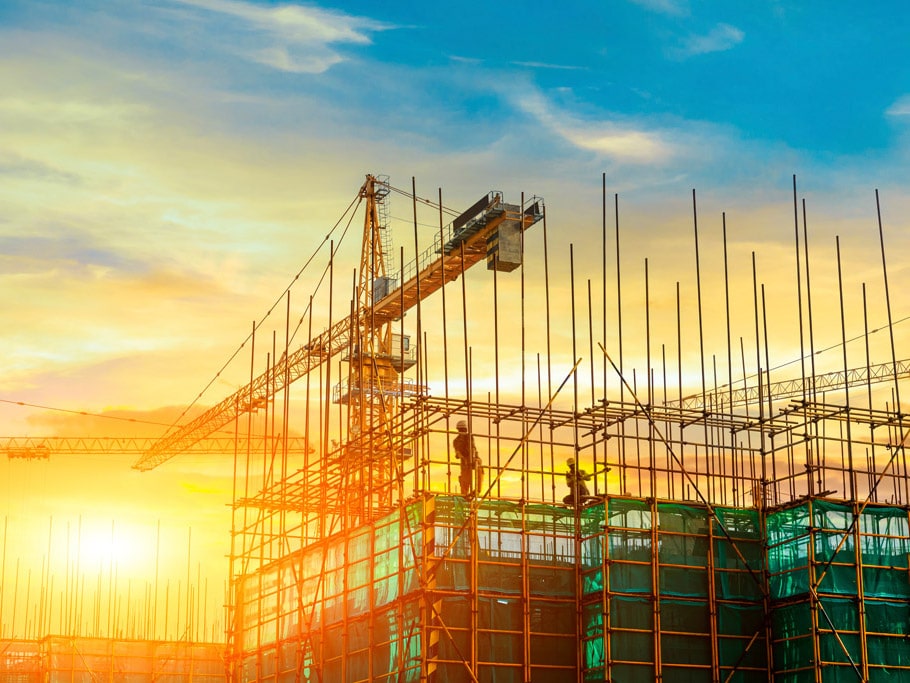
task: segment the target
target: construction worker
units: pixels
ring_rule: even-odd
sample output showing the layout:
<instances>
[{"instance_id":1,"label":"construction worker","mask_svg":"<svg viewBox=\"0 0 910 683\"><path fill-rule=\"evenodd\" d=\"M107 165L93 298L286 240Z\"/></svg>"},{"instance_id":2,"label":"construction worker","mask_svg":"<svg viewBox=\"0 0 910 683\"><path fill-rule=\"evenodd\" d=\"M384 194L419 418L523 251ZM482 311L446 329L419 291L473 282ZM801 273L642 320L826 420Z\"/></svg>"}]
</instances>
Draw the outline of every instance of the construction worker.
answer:
<instances>
[{"instance_id":1,"label":"construction worker","mask_svg":"<svg viewBox=\"0 0 910 683\"><path fill-rule=\"evenodd\" d=\"M563 502L568 506L583 505L590 496L590 492L585 482L591 480L591 475L582 470L576 470L576 463L574 458L568 458L566 462L568 470L565 475L566 479L566 483L570 490L569 494L563 498Z\"/></svg>"},{"instance_id":2,"label":"construction worker","mask_svg":"<svg viewBox=\"0 0 910 683\"><path fill-rule=\"evenodd\" d=\"M468 431L468 423L464 420L459 420L456 425L458 433L453 442L455 453L460 462L459 482L462 496L469 499L482 489L483 466L478 454L473 437Z\"/></svg>"}]
</instances>

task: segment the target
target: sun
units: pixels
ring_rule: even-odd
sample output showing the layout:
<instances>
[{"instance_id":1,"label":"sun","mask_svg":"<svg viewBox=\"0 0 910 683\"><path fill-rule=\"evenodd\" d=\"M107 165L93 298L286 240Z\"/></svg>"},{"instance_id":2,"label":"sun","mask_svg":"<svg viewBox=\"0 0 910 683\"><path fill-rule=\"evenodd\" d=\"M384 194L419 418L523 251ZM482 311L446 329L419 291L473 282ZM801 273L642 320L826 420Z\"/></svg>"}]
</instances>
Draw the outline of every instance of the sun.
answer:
<instances>
[{"instance_id":1,"label":"sun","mask_svg":"<svg viewBox=\"0 0 910 683\"><path fill-rule=\"evenodd\" d=\"M81 570L87 574L95 570L107 572L113 569L124 575L134 573L148 567L150 561L154 567L154 546L149 549L146 543L142 542L138 534L130 529L113 525L104 526L99 524L84 526L75 541L76 545L75 552L78 556Z\"/></svg>"}]
</instances>

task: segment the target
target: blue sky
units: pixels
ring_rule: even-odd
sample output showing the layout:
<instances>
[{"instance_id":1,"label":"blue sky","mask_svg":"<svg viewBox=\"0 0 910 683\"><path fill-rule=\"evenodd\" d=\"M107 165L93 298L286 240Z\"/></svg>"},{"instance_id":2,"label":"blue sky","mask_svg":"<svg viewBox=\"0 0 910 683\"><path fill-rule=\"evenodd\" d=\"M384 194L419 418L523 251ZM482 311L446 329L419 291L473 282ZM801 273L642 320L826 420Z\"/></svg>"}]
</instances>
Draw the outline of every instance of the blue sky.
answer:
<instances>
[{"instance_id":1,"label":"blue sky","mask_svg":"<svg viewBox=\"0 0 910 683\"><path fill-rule=\"evenodd\" d=\"M751 331L751 253L756 250L762 283L792 287L792 176L809 199L820 310L832 302L834 235L843 236L843 252L863 264L848 269L849 337L859 332L859 281L878 285L874 188L882 192L895 291L910 287L910 273L898 256L910 248L910 10L903 2L690 2L671 0L616 0L608 2L278 3L244 0L1 1L0 6L0 307L5 323L0 339L0 432L10 436L96 434L111 423L32 407L39 406L167 420L193 400L272 304L355 195L366 173L388 174L398 188L415 179L422 197L444 188L447 206L463 208L491 189L544 195L554 247L554 308L566 312L568 244L574 244L579 286L600 268L601 179L623 199L628 306L641 302L642 258L650 256L654 331L666 315L669 342L675 343L675 282L693 299L691 191L697 187L704 216L703 261L719 263L720 215L728 211L732 257L749 305L737 307L739 335ZM61 520L96 504L98 517L117 516L127 507L146 523L160 514L164 495L175 525L198 523L199 482L209 483L210 509L219 509L230 496L230 475L211 463L180 461L157 478L76 458L65 466L3 463L5 515L40 518L36 537L44 537L45 514ZM790 339L776 348L793 361L793 296L769 307L772 331ZM234 391L249 373L245 357L238 374L219 377L201 403L213 404ZM93 485L122 494L123 500L87 502L71 484L90 473ZM478 310L489 311L490 279L471 273ZM392 204L392 219L409 235L409 204ZM208 524L214 544L221 543L227 525L223 515ZM528 264L528 301L542 280L538 265ZM836 343L839 317L819 315L819 337L827 323ZM354 268L359 242L338 261ZM721 291L722 282L705 274L704 291ZM553 364L572 366L566 343ZM479 359L489 349L472 327ZM883 311L871 310L872 327L882 327ZM897 298L895 319L910 314ZM644 328L629 315L626 329ZM444 331L430 328L431 344Z\"/></svg>"},{"instance_id":2,"label":"blue sky","mask_svg":"<svg viewBox=\"0 0 910 683\"><path fill-rule=\"evenodd\" d=\"M424 196L443 186L449 206L463 207L490 188L543 195L561 240L593 254L599 232L601 180L639 213L635 258L664 255L672 266L688 232L690 192L697 187L713 220L729 209L732 235L746 255L755 241L782 252L791 248L790 186L795 173L810 200L815 227L826 240L838 233L856 239L855 251L873 251L874 188L886 197L886 224L897 241L906 233L910 100L910 11L901 3L879 3L873 11L855 3L695 2L660 0L560 3L280 3L233 0L7 2L0 4L0 303L15 324L0 339L9 369L0 384L11 400L153 410L187 403L209 379L197 370L231 354L252 320L271 304L359 187L365 173L388 174L402 188L414 177ZM10 415L9 433L28 426L27 420ZM406 228L408 208L399 204L392 213Z\"/></svg>"},{"instance_id":3,"label":"blue sky","mask_svg":"<svg viewBox=\"0 0 910 683\"><path fill-rule=\"evenodd\" d=\"M456 10L433 3L368 3L300 4L205 0L188 2L4 3L0 16L7 37L6 61L37 56L84 59L85 73L107 64L112 98L120 87L171 98L168 107L205 116L221 109L211 125L237 135L310 137L316 135L361 136L439 155L470 153L496 146L504 153L577 162L583 168L610 170L617 164L649 167L641 182L683 174L700 183L721 181L745 159L753 170L758 164L789 163L782 175L803 170L824 173L830 163L875 182L877 169L893 170L906 159L910 70L906 37L910 12L900 3L883 3L872 11L855 3L692 3L669 0L599 3L460 3ZM295 126L306 113L318 118L320 125ZM151 81L135 82L141 70Z\"/></svg>"},{"instance_id":4,"label":"blue sky","mask_svg":"<svg viewBox=\"0 0 910 683\"><path fill-rule=\"evenodd\" d=\"M905 95L910 61L906 57L907 10L898 3L872 11L853 3L694 3L670 2L557 3L495 3L493 7L463 5L464 11L440 14L430 2L418 7L391 6L383 19L401 28L376 35L373 59L409 66L439 66L453 60L475 60L478 72L511 73L535 83L544 93L587 118L623 118L674 122L682 128L686 120L732 126L748 139L782 143L808 152L856 154L893 145L896 122L886 113ZM374 5L354 2L344 8L355 13L369 12Z\"/></svg>"}]
</instances>

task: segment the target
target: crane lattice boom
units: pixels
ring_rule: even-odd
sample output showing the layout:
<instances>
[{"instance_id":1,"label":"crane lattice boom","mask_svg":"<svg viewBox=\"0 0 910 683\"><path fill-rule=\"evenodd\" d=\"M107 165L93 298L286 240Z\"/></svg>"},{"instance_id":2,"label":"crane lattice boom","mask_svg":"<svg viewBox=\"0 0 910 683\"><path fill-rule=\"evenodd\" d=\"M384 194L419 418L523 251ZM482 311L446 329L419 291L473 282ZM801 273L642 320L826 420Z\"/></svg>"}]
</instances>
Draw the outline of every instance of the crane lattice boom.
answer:
<instances>
[{"instance_id":1,"label":"crane lattice boom","mask_svg":"<svg viewBox=\"0 0 910 683\"><path fill-rule=\"evenodd\" d=\"M754 385L735 389L725 389L687 396L679 400L666 402L667 406L688 409L704 409L719 411L739 405L756 404L760 401L776 400L806 396L832 390L837 390L870 383L878 383L910 377L910 360L903 360L832 372L806 377L760 384L756 381Z\"/></svg>"}]
</instances>

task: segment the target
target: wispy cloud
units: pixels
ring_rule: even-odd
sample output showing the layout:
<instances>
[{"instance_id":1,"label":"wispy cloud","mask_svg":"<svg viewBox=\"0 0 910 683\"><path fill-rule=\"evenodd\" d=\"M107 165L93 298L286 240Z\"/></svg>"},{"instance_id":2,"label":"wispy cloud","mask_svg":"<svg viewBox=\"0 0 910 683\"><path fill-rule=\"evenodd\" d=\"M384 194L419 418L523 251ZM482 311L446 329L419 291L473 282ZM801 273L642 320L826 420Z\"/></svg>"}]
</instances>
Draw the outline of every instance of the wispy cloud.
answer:
<instances>
[{"instance_id":1,"label":"wispy cloud","mask_svg":"<svg viewBox=\"0 0 910 683\"><path fill-rule=\"evenodd\" d=\"M581 70L585 67L556 64L531 61L516 61L511 64L522 67L541 69L566 70Z\"/></svg>"},{"instance_id":2,"label":"wispy cloud","mask_svg":"<svg viewBox=\"0 0 910 683\"><path fill-rule=\"evenodd\" d=\"M451 55L449 58L451 61L463 64L475 65L479 65L483 63L483 59L467 57L456 55Z\"/></svg>"},{"instance_id":3,"label":"wispy cloud","mask_svg":"<svg viewBox=\"0 0 910 683\"><path fill-rule=\"evenodd\" d=\"M16 154L0 151L0 177L8 177L25 178L38 181L59 182L70 184L75 184L79 182L79 178L74 174L54 168L52 165Z\"/></svg>"},{"instance_id":4,"label":"wispy cloud","mask_svg":"<svg viewBox=\"0 0 910 683\"><path fill-rule=\"evenodd\" d=\"M653 12L670 15L677 16L688 14L688 3L683 0L632 0L633 3Z\"/></svg>"},{"instance_id":5,"label":"wispy cloud","mask_svg":"<svg viewBox=\"0 0 910 683\"><path fill-rule=\"evenodd\" d=\"M894 117L905 117L910 116L910 95L903 95L894 102L886 111L886 115Z\"/></svg>"},{"instance_id":6,"label":"wispy cloud","mask_svg":"<svg viewBox=\"0 0 910 683\"><path fill-rule=\"evenodd\" d=\"M219 16L228 23L227 32L235 39L227 47L246 59L281 71L299 73L321 73L345 59L333 46L341 44L367 45L372 43L371 33L391 29L392 25L370 19L315 7L292 4L265 7L238 0L174 0L183 5Z\"/></svg>"},{"instance_id":7,"label":"wispy cloud","mask_svg":"<svg viewBox=\"0 0 910 683\"><path fill-rule=\"evenodd\" d=\"M667 160L674 155L674 148L661 134L628 124L608 120L596 121L586 121L562 110L550 102L539 92L526 92L522 96L516 96L515 101L519 108L575 147L596 153L608 158L629 163L650 163Z\"/></svg>"},{"instance_id":8,"label":"wispy cloud","mask_svg":"<svg viewBox=\"0 0 910 683\"><path fill-rule=\"evenodd\" d=\"M745 36L744 32L736 27L725 23L718 24L706 34L700 35L691 35L684 39L681 46L672 51L673 56L680 58L729 50L743 41Z\"/></svg>"}]
</instances>

